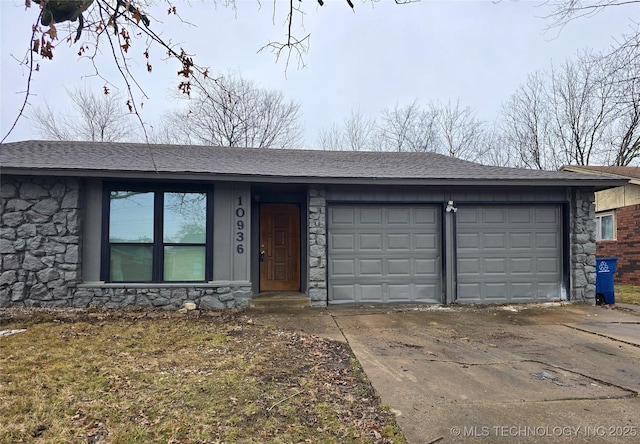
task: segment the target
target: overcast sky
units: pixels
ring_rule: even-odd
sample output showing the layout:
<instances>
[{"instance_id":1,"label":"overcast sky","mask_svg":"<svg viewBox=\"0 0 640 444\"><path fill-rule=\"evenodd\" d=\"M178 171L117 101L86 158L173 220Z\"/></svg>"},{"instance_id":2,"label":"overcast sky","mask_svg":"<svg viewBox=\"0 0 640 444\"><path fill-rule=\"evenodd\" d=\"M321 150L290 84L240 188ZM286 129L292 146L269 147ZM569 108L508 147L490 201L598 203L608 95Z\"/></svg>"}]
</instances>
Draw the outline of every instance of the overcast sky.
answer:
<instances>
[{"instance_id":1,"label":"overcast sky","mask_svg":"<svg viewBox=\"0 0 640 444\"><path fill-rule=\"evenodd\" d=\"M366 115L377 116L383 108L417 102L459 100L462 105L475 108L483 120L494 121L502 104L533 71L548 68L554 63L560 63L582 48L607 49L630 25L629 14L636 13L635 6L609 8L596 16L575 21L562 29L546 30L551 22L544 18L551 10L541 1L424 1L398 6L391 0L363 4L356 0L354 13L343 0L325 0L325 6L317 8L315 0L303 0L306 14L300 35L311 34L310 51L305 57L306 68L299 69L293 61L286 72L282 60L278 64L269 52L256 52L270 40L282 39L285 33L283 12L289 1L275 0L280 15L273 15L273 1L239 0L237 11L215 6L212 1L193 0L189 3L177 0L182 19L196 26L186 26L158 12L151 27L194 54L200 64L210 67L212 73L236 71L268 88L280 89L288 97L301 103L305 132L305 147L316 148L318 132L349 116L352 110L359 110ZM31 26L38 13L37 6L25 11L24 0L0 0L1 56L1 136L8 131L20 107L28 73L13 57L22 58L28 46ZM34 76L28 110L48 103L60 111L71 109L64 89L86 84L98 91L105 82L92 76L91 63L76 56L77 49L63 42L56 48L54 60L40 62L41 68ZM152 49L153 72L149 74L142 69L137 77L148 96L141 116L147 122L155 126L161 113L176 105L170 93L177 88L176 61L163 61L161 51ZM7 141L41 138L29 120L23 118ZM99 59L101 73L114 83L112 90L123 87L108 57ZM135 49L143 51L141 41ZM145 65L140 56L137 63Z\"/></svg>"}]
</instances>

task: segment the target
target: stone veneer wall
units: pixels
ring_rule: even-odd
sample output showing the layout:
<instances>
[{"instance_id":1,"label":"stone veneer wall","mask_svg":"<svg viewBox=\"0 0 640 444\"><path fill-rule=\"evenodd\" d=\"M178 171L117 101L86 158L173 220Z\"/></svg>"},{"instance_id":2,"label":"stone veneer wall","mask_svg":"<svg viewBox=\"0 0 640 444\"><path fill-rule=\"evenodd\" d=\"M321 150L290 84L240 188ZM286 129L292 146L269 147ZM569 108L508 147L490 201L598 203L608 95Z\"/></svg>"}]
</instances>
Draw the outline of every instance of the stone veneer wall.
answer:
<instances>
[{"instance_id":1,"label":"stone veneer wall","mask_svg":"<svg viewBox=\"0 0 640 444\"><path fill-rule=\"evenodd\" d=\"M570 238L570 264L571 300L595 303L596 264L595 203L594 192L586 189L575 189L572 194L570 210L570 225L571 229Z\"/></svg>"},{"instance_id":2,"label":"stone veneer wall","mask_svg":"<svg viewBox=\"0 0 640 444\"><path fill-rule=\"evenodd\" d=\"M326 207L325 188L317 186L311 186L309 192L308 218L309 240L309 296L312 306L327 306L327 292L326 269L327 265L326 248Z\"/></svg>"},{"instance_id":3,"label":"stone veneer wall","mask_svg":"<svg viewBox=\"0 0 640 444\"><path fill-rule=\"evenodd\" d=\"M193 302L202 309L231 308L245 306L252 295L250 283L224 282L212 284L162 285L81 283L81 226L82 206L79 180L68 178L34 178L3 176L0 191L0 306L54 307L59 306L85 307L93 305L113 308L131 305L161 307L170 309L179 308L186 302Z\"/></svg>"},{"instance_id":4,"label":"stone veneer wall","mask_svg":"<svg viewBox=\"0 0 640 444\"><path fill-rule=\"evenodd\" d=\"M3 175L0 190L0 211L2 215L0 229L0 306L60 306L71 305L72 291L80 280L80 215L81 203L79 195L79 182L74 179L36 178L22 178Z\"/></svg>"},{"instance_id":5,"label":"stone veneer wall","mask_svg":"<svg viewBox=\"0 0 640 444\"><path fill-rule=\"evenodd\" d=\"M73 295L72 302L74 306L80 307L95 306L111 308L116 308L125 306L158 307L169 309L178 309L188 302L193 302L201 309L215 309L234 308L246 306L253 293L250 285L243 286L231 285L214 287L173 285L164 287L155 283L153 287L136 284L125 285L109 284L101 286L92 284L80 285Z\"/></svg>"}]
</instances>

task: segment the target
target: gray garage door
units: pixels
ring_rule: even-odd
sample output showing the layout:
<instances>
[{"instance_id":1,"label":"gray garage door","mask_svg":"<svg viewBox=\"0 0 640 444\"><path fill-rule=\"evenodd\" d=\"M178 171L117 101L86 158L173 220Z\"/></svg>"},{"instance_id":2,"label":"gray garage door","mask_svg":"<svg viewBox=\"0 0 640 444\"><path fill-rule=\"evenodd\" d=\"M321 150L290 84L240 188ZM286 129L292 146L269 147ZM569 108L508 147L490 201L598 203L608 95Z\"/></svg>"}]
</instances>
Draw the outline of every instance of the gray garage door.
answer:
<instances>
[{"instance_id":1,"label":"gray garage door","mask_svg":"<svg viewBox=\"0 0 640 444\"><path fill-rule=\"evenodd\" d=\"M458 301L463 302L518 302L557 299L561 296L562 276L561 207L552 205L550 206L492 206L460 207L456 215L457 223L457 279Z\"/></svg>"},{"instance_id":2,"label":"gray garage door","mask_svg":"<svg viewBox=\"0 0 640 444\"><path fill-rule=\"evenodd\" d=\"M328 214L328 295L330 304L360 303L388 303L439 302L441 298L440 284L441 280L440 211L437 207L427 206L360 205L356 206L329 206Z\"/></svg>"}]
</instances>

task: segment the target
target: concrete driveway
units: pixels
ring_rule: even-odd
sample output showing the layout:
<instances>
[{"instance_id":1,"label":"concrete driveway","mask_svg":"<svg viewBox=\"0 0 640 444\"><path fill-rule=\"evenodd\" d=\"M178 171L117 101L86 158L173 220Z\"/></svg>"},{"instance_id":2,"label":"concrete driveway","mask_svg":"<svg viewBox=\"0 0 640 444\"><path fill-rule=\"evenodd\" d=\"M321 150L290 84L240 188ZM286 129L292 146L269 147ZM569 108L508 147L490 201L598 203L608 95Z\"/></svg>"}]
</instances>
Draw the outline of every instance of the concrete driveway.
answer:
<instances>
[{"instance_id":1,"label":"concrete driveway","mask_svg":"<svg viewBox=\"0 0 640 444\"><path fill-rule=\"evenodd\" d=\"M256 321L348 342L384 402L395 411L400 425L411 443L577 442L640 443L640 315L627 311L580 305L555 306L516 305L505 307L404 307L305 309L254 312Z\"/></svg>"}]
</instances>

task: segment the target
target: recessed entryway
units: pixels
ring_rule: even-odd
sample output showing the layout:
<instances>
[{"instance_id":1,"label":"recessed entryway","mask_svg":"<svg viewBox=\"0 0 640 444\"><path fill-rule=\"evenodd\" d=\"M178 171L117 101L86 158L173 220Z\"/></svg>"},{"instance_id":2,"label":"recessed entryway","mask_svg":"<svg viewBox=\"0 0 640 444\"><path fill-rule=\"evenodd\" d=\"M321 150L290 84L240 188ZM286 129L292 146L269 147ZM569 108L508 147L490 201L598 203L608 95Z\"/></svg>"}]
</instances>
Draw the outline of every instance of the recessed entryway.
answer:
<instances>
[{"instance_id":1,"label":"recessed entryway","mask_svg":"<svg viewBox=\"0 0 640 444\"><path fill-rule=\"evenodd\" d=\"M260 264L260 292L277 291L300 291L300 207L295 204L260 204L260 242L259 246Z\"/></svg>"}]
</instances>

